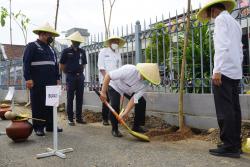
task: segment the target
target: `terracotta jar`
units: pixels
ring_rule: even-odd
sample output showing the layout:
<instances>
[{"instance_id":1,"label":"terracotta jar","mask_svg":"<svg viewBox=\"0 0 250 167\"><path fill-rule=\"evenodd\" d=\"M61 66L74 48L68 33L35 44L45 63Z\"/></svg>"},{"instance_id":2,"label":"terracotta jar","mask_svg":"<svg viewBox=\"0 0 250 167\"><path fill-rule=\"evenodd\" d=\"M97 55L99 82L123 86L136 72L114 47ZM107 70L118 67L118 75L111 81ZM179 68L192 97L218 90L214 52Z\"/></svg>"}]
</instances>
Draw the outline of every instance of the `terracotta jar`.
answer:
<instances>
[{"instance_id":1,"label":"terracotta jar","mask_svg":"<svg viewBox=\"0 0 250 167\"><path fill-rule=\"evenodd\" d=\"M7 111L11 111L11 107L6 107L2 108L1 106L0 111L0 116L2 120L6 120L5 116L4 115Z\"/></svg>"},{"instance_id":2,"label":"terracotta jar","mask_svg":"<svg viewBox=\"0 0 250 167\"><path fill-rule=\"evenodd\" d=\"M6 133L10 139L11 138L14 142L21 142L26 140L31 134L33 130L33 127L31 123L29 123L27 119L23 119L21 120L12 120L12 121L8 126L6 129Z\"/></svg>"}]
</instances>

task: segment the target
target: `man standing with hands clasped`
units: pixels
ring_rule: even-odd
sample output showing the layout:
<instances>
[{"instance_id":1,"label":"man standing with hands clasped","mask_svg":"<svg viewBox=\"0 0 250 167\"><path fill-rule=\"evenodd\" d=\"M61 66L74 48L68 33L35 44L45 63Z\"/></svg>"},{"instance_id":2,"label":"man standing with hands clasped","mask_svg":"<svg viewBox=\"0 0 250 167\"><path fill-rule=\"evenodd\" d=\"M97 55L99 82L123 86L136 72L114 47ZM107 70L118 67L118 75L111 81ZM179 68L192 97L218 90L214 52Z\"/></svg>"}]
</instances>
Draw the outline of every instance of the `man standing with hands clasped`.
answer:
<instances>
[{"instance_id":1,"label":"man standing with hands clasped","mask_svg":"<svg viewBox=\"0 0 250 167\"><path fill-rule=\"evenodd\" d=\"M33 120L33 124L34 130L37 136L45 136L44 130L45 126L47 132L53 132L53 107L49 106L45 106L46 94L46 86L52 85L56 85L60 83L59 69L58 66L56 53L50 45L54 41L54 37L60 36L48 23L44 25L37 28L33 32L38 35L38 39L35 41L28 44L25 49L23 59L24 73L24 77L26 81L26 85L29 90L30 88L31 105L32 113L32 117L46 120L46 123L39 121ZM58 132L62 132L62 128L58 128Z\"/></svg>"},{"instance_id":2,"label":"man standing with hands clasped","mask_svg":"<svg viewBox=\"0 0 250 167\"><path fill-rule=\"evenodd\" d=\"M241 110L239 100L239 83L242 78L242 63L243 55L241 37L242 39L242 32L241 27L238 23L229 13L233 10L236 5L234 0L213 0L202 8L197 14L197 18L201 21L206 22L210 20L214 20L215 25L214 30L214 35L213 37L215 50L213 74L212 78L214 98L217 117L218 124L220 129L220 138L223 143L224 144L218 145L216 149L209 149L210 154L217 156L221 156L239 158L241 150Z\"/></svg>"},{"instance_id":3,"label":"man standing with hands clasped","mask_svg":"<svg viewBox=\"0 0 250 167\"><path fill-rule=\"evenodd\" d=\"M120 68L122 65L121 54L117 50L123 46L124 46L125 42L122 38L116 37L111 37L105 41L104 44L105 48L103 48L100 52L98 56L98 60L99 78L101 85L103 85L103 81L105 74L113 70ZM109 125L109 121L108 123L109 117L109 109L103 103L102 108L102 113L103 125ZM109 101L109 97L107 100Z\"/></svg>"},{"instance_id":4,"label":"man standing with hands clasped","mask_svg":"<svg viewBox=\"0 0 250 167\"><path fill-rule=\"evenodd\" d=\"M85 78L83 73L85 66L87 63L85 50L79 48L80 44L85 41L84 40L84 39L78 31L74 33L67 37L67 39L71 41L72 43L71 47L64 49L60 60L60 70L64 72L66 74L67 104L68 125L73 126L75 125L74 118L73 105L74 95L76 95L76 122L80 124L86 124L85 120L83 120L82 115L83 94L84 90L84 82Z\"/></svg>"}]
</instances>

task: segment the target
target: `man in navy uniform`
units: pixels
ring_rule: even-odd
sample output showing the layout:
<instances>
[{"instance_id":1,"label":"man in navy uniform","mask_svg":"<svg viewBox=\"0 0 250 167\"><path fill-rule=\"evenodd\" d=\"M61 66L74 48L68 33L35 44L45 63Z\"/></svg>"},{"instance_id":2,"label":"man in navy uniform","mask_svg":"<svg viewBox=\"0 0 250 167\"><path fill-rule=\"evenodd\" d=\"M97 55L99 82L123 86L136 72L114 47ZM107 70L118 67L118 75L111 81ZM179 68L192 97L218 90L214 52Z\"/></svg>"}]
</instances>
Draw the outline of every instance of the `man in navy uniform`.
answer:
<instances>
[{"instance_id":1,"label":"man in navy uniform","mask_svg":"<svg viewBox=\"0 0 250 167\"><path fill-rule=\"evenodd\" d=\"M66 75L67 97L67 107L68 123L71 127L75 125L74 118L73 107L74 93L76 96L76 122L80 124L86 124L86 123L82 117L83 91L84 93L84 80L85 78L83 73L85 66L87 63L85 51L79 47L82 42L84 42L84 39L78 31L74 33L67 37L68 40L71 40L72 44L71 47L64 49L60 60L60 70L62 70Z\"/></svg>"},{"instance_id":2,"label":"man in navy uniform","mask_svg":"<svg viewBox=\"0 0 250 167\"><path fill-rule=\"evenodd\" d=\"M45 136L44 130L45 126L47 132L53 132L53 107L49 106L45 106L46 94L46 86L51 85L56 85L60 83L59 69L58 66L56 54L52 47L50 45L53 41L55 37L60 36L48 23L32 31L40 37L37 40L28 44L25 49L23 59L24 72L24 76L26 83L26 87L30 90L32 117L47 120L44 122L33 120L33 127L35 132L37 136ZM62 129L58 128L58 132L62 132Z\"/></svg>"}]
</instances>

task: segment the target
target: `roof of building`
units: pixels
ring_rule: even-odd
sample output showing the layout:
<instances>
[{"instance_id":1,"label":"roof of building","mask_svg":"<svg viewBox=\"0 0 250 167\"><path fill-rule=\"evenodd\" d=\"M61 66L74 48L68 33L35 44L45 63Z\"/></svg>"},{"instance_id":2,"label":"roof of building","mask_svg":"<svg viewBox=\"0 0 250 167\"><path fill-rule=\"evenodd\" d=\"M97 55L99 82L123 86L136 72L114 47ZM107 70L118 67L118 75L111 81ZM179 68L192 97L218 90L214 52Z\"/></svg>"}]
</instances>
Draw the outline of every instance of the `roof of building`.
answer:
<instances>
[{"instance_id":1,"label":"roof of building","mask_svg":"<svg viewBox=\"0 0 250 167\"><path fill-rule=\"evenodd\" d=\"M23 57L23 53L25 46L23 45L16 45L4 44L0 44L0 57L4 59L4 60L9 59L13 60L14 59L21 59Z\"/></svg>"},{"instance_id":2,"label":"roof of building","mask_svg":"<svg viewBox=\"0 0 250 167\"><path fill-rule=\"evenodd\" d=\"M74 27L76 28L72 28L66 31L65 37L67 37L73 33L77 31L83 36L88 37L90 34L87 29L78 28Z\"/></svg>"}]
</instances>

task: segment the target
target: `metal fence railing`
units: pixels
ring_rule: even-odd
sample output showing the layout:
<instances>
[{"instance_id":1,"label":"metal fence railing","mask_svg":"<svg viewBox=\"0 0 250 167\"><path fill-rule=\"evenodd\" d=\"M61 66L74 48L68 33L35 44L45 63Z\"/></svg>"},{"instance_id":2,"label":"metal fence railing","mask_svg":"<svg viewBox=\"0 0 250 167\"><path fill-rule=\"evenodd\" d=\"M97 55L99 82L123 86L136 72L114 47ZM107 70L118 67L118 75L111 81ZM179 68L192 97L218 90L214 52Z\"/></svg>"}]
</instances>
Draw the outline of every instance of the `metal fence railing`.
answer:
<instances>
[{"instance_id":1,"label":"metal fence railing","mask_svg":"<svg viewBox=\"0 0 250 167\"><path fill-rule=\"evenodd\" d=\"M154 91L173 92L177 92L179 88L180 68L181 63L185 28L186 24L186 14L185 11L181 14L177 14L173 17L164 18L164 16L160 19L156 18L153 24L151 19L147 25L145 20L142 27L139 21L136 24L134 28L133 25L129 26L121 27L121 29L114 30L109 34L123 37L126 42L125 46L119 50L122 56L123 64L135 64L138 62L151 62L159 64L162 81L160 86L152 88ZM185 88L187 93L212 93L211 80L213 65L213 58L214 50L212 37L214 24L202 24L196 20L195 15L197 11L192 11L191 27L188 47L187 50L187 61L185 69ZM249 40L248 36L249 32L249 7L239 8L233 11L232 15L240 24L242 28L243 34L242 38L244 55L243 68L244 77L242 80L240 87L242 93L249 89L250 74L249 59ZM83 48L87 51L89 60L89 80L87 85L91 87L98 85L98 71L97 66L98 54L103 45L103 34L99 34L90 37L88 45Z\"/></svg>"},{"instance_id":2,"label":"metal fence railing","mask_svg":"<svg viewBox=\"0 0 250 167\"><path fill-rule=\"evenodd\" d=\"M177 92L179 87L180 69L182 55L184 36L184 32L186 24L186 14L184 10L180 15L176 11L176 16L172 17L168 16L167 18L162 16L160 20L157 16L153 22L151 18L147 24L145 20L141 25L139 21L134 25L132 24L120 28L114 29L110 32L110 36L114 35L122 37L126 42L123 48L118 51L121 53L123 64L135 64L139 62L149 62L158 63L160 68L161 81L161 85L157 87L152 87L152 91L169 92ZM187 93L211 93L211 80L213 64L213 55L214 53L212 35L213 35L213 24L202 24L196 20L195 15L197 11L193 10L192 15L189 42L187 50L187 61L185 69L185 89ZM249 20L250 22L249 6L237 9L232 12L232 16L240 23L243 33L242 39L244 56L243 67L243 72L244 76L240 85L242 94L250 88L250 76L249 37ZM90 88L91 91L93 87L100 87L98 76L97 60L99 51L103 48L104 34L90 35L87 45L83 47L86 51L88 58L87 70L85 72L86 78L85 86ZM0 63L0 87L5 87L8 85L15 85L21 89L25 88L22 73L22 61L16 60L17 61L12 61Z\"/></svg>"}]
</instances>

